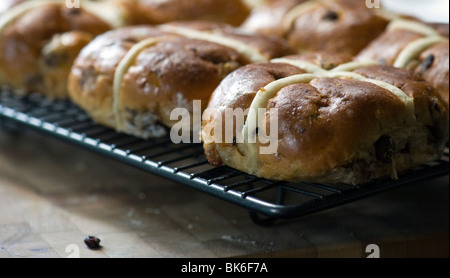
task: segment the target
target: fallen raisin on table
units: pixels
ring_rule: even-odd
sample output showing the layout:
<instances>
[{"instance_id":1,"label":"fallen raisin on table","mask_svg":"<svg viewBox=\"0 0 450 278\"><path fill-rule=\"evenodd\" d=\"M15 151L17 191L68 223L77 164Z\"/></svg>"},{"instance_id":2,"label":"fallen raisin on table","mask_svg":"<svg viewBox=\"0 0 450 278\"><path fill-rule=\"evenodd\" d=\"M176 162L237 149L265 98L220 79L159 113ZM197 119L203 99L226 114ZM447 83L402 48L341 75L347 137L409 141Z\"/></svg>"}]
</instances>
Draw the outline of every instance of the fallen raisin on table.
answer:
<instances>
[{"instance_id":1,"label":"fallen raisin on table","mask_svg":"<svg viewBox=\"0 0 450 278\"><path fill-rule=\"evenodd\" d=\"M93 249L100 249L101 246L100 245L101 240L97 237L93 236L87 236L84 240L84 242L87 246L88 248Z\"/></svg>"}]
</instances>

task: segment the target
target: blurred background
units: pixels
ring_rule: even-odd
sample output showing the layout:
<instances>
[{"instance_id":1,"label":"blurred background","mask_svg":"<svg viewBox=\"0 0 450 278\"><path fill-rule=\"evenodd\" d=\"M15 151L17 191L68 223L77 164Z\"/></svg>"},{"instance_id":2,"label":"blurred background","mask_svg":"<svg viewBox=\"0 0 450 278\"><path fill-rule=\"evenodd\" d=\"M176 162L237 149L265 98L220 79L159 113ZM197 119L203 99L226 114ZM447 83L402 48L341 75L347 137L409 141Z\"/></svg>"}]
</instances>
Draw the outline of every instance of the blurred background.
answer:
<instances>
[{"instance_id":1,"label":"blurred background","mask_svg":"<svg viewBox=\"0 0 450 278\"><path fill-rule=\"evenodd\" d=\"M429 22L436 22L449 23L449 0L381 0L382 6L387 9L396 12L406 14L418 17L422 20Z\"/></svg>"}]
</instances>

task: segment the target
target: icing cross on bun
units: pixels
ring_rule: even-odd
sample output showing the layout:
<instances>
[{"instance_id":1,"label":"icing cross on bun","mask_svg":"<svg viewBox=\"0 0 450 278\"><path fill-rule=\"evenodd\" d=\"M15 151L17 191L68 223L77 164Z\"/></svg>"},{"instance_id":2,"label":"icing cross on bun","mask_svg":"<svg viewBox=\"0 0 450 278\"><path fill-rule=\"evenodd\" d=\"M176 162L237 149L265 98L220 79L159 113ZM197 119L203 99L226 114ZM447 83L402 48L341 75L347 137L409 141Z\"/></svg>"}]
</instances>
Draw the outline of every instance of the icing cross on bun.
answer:
<instances>
[{"instance_id":1,"label":"icing cross on bun","mask_svg":"<svg viewBox=\"0 0 450 278\"><path fill-rule=\"evenodd\" d=\"M391 22L386 31L359 53L355 59L361 61L369 59L372 60L377 60L385 64L407 69L419 75L435 87L448 103L449 99L449 47L448 32L441 32L442 28L435 28L435 25L430 25L416 20L406 19L396 19Z\"/></svg>"},{"instance_id":2,"label":"icing cross on bun","mask_svg":"<svg viewBox=\"0 0 450 278\"><path fill-rule=\"evenodd\" d=\"M202 101L202 110L207 106L211 94L225 76L240 67L252 63L265 61L294 53L284 40L268 36L243 33L230 25L196 21L154 26L130 26L111 31L99 36L85 47L75 61L69 77L69 98L86 111L95 121L125 133L144 138L167 136L167 128L171 128L177 121L171 120L172 110L183 108L192 113L194 100Z\"/></svg>"},{"instance_id":3,"label":"icing cross on bun","mask_svg":"<svg viewBox=\"0 0 450 278\"><path fill-rule=\"evenodd\" d=\"M369 62L359 63L351 62L342 64L330 70L324 70L312 63L298 63L299 58L248 65L237 70L224 79L213 95L208 107L219 112L203 118L202 138L206 156L212 165L226 165L256 176L272 180L303 182L360 184L389 175L396 179L399 172L438 158L442 155L448 136L448 107L432 86L407 70ZM242 142L232 143L217 139L208 127L223 122L226 108L248 109L248 116L242 127L237 125L234 136L244 138ZM272 153L261 153L262 143L248 140L253 136L264 136L271 127L271 112L265 113L261 119L251 111L259 108L277 109L278 123L277 150ZM255 130L249 128L249 123L258 122Z\"/></svg>"}]
</instances>

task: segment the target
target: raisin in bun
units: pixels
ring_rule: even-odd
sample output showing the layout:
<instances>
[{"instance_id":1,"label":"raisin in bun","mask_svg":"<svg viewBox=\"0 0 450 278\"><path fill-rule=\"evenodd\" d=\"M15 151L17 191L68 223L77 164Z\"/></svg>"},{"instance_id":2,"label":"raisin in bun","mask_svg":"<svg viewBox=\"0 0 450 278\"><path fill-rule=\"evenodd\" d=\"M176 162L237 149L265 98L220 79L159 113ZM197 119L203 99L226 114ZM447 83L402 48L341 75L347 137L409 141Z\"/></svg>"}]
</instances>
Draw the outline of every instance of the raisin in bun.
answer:
<instances>
[{"instance_id":1,"label":"raisin in bun","mask_svg":"<svg viewBox=\"0 0 450 278\"><path fill-rule=\"evenodd\" d=\"M387 30L357 55L355 60L377 60L388 65L407 69L417 74L433 85L448 103L449 97L449 51L448 28L448 24L427 24L414 20L396 19L388 26ZM447 28L447 32L443 31Z\"/></svg>"},{"instance_id":2,"label":"raisin in bun","mask_svg":"<svg viewBox=\"0 0 450 278\"><path fill-rule=\"evenodd\" d=\"M213 91L227 74L246 64L263 61L293 53L285 41L272 37L242 33L227 24L204 22L185 22L181 24L171 24L155 26L137 26L121 28L106 33L98 37L83 49L73 65L69 79L69 88L70 98L90 115L95 121L125 133L144 138L165 136L168 129L173 126L179 119L170 119L173 109L182 108L192 114L194 100L200 100L203 108L205 108Z\"/></svg>"},{"instance_id":3,"label":"raisin in bun","mask_svg":"<svg viewBox=\"0 0 450 278\"><path fill-rule=\"evenodd\" d=\"M382 33L389 22L390 18L385 16L377 9L368 9L364 1L342 0L309 1L305 0L276 0L255 8L247 20L242 24L241 28L255 32L267 34L275 34L287 39L291 45L301 53L312 51L340 52L352 55L356 54L381 33Z\"/></svg>"},{"instance_id":4,"label":"raisin in bun","mask_svg":"<svg viewBox=\"0 0 450 278\"><path fill-rule=\"evenodd\" d=\"M448 108L431 85L409 71L384 65L368 65L353 63L343 64L331 70L325 70L313 63L299 63L286 59L268 63L257 63L243 67L230 74L214 92L203 119L202 136L206 156L212 165L226 165L256 176L273 180L311 182L360 184L389 174L395 179L399 172L440 157L448 137ZM246 121L232 122L234 134L225 128L227 108L249 110ZM271 134L270 127L278 123L278 134ZM258 108L266 108L267 114L256 114ZM279 118L274 117L273 111L277 111ZM271 145L277 148L267 149Z\"/></svg>"}]
</instances>

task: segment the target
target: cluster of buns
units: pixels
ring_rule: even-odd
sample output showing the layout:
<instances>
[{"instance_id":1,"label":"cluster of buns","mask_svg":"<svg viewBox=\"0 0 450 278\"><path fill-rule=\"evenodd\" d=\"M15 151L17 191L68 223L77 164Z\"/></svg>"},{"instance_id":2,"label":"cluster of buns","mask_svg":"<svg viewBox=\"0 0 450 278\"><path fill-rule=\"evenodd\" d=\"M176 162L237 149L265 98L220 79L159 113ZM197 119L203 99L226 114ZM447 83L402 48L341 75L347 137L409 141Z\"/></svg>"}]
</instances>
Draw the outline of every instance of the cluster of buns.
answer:
<instances>
[{"instance_id":1,"label":"cluster of buns","mask_svg":"<svg viewBox=\"0 0 450 278\"><path fill-rule=\"evenodd\" d=\"M82 49L96 37L108 31L131 25L153 24L159 24L177 20L192 20L197 18L201 20L213 19L230 24L238 24L248 13L247 7L238 0L226 0L212 1L208 0L182 1L177 0L159 1L113 0L79 0L79 9L75 5L75 1L69 1L74 6L68 6L66 0L7 0L4 5L4 11L0 10L0 83L10 85L15 88L26 92L33 91L45 92L47 96L54 98L67 97L67 78L74 60ZM229 7L223 10L217 9L216 4Z\"/></svg>"},{"instance_id":2,"label":"cluster of buns","mask_svg":"<svg viewBox=\"0 0 450 278\"><path fill-rule=\"evenodd\" d=\"M20 93L40 92L49 98L68 98L88 113L94 121L124 133L143 138L168 136L169 131L176 123L170 115L174 109L183 108L193 114L193 101L201 101L202 110L213 110L217 112L204 118L200 136L208 159L214 165L226 165L259 177L276 180L360 184L389 174L395 179L399 172L440 157L448 141L449 75L448 25L424 23L414 18L391 14L381 9L369 9L363 1L341 0L168 0L164 1L82 0L79 8L68 7L65 0L9 0L0 5L0 85L10 86ZM277 126L276 151L267 154L260 151L264 144L249 140L267 135L272 122L270 111L261 116L251 112L261 108L277 111ZM224 121L226 109L241 109L248 112L244 121L235 123L231 142L217 136L231 136L225 130Z\"/></svg>"}]
</instances>

